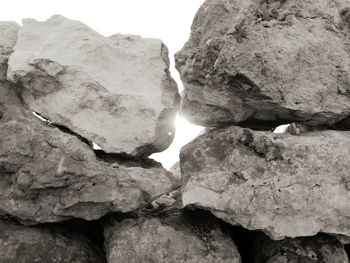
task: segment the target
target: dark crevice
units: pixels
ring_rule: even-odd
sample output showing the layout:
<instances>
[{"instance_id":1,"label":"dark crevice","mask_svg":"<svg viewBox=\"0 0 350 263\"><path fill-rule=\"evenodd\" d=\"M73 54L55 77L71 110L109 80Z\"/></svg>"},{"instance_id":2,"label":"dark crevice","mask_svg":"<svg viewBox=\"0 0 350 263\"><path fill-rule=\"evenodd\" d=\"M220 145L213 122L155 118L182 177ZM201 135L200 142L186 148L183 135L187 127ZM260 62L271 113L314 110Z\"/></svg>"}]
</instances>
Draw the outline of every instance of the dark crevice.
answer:
<instances>
[{"instance_id":1,"label":"dark crevice","mask_svg":"<svg viewBox=\"0 0 350 263\"><path fill-rule=\"evenodd\" d=\"M113 153L107 153L102 150L94 150L97 160L106 162L111 163L117 163L124 166L129 167L134 167L151 168L162 167L162 165L158 162L152 159L148 158L137 157L131 156L127 154L117 153L119 154Z\"/></svg>"},{"instance_id":2,"label":"dark crevice","mask_svg":"<svg viewBox=\"0 0 350 263\"><path fill-rule=\"evenodd\" d=\"M81 219L71 219L66 221L55 223L47 223L41 224L34 227L40 228L58 230L68 233L76 233L81 235L88 239L92 243L94 247L93 248L96 254L103 258L107 263L106 256L104 250L104 229L103 225L100 220L88 221Z\"/></svg>"}]
</instances>

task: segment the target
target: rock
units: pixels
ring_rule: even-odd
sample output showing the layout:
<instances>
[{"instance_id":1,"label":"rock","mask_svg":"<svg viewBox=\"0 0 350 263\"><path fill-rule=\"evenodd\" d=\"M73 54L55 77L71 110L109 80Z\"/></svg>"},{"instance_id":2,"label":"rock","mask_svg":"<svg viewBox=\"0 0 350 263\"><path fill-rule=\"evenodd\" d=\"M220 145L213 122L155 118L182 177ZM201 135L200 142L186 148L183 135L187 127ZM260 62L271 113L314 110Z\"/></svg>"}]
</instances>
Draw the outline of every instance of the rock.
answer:
<instances>
[{"instance_id":1,"label":"rock","mask_svg":"<svg viewBox=\"0 0 350 263\"><path fill-rule=\"evenodd\" d=\"M255 245L251 253L251 263L259 263L263 262L268 263L314 263L318 262L337 263L348 263L349 261L343 245L335 238L324 235L319 235L314 237L301 238L293 239L289 238L281 241L273 241L265 236L261 236L255 241Z\"/></svg>"},{"instance_id":2,"label":"rock","mask_svg":"<svg viewBox=\"0 0 350 263\"><path fill-rule=\"evenodd\" d=\"M350 116L350 73L348 64L350 47L349 42L349 32L345 25L350 26L350 8L345 7L346 0L338 0L337 6L333 0L307 1L281 0L249 0L245 1L235 0L207 0L199 10L194 20L190 39L176 56L176 66L180 73L185 88L181 111L193 123L205 126L220 126L224 124L236 124L257 129L270 129L284 123L299 122L314 126L334 124Z\"/></svg>"},{"instance_id":3,"label":"rock","mask_svg":"<svg viewBox=\"0 0 350 263\"><path fill-rule=\"evenodd\" d=\"M0 122L0 215L9 215L16 218L24 223L36 223L61 221L73 218L80 218L88 220L97 219L110 212L129 212L144 206L160 196L169 192L174 188L176 183L171 174L158 164L149 160L130 161L126 159L100 154L95 155L91 148L77 136L69 133L63 129L59 129L47 123L41 121L28 111L18 108L12 108L6 112Z\"/></svg>"},{"instance_id":4,"label":"rock","mask_svg":"<svg viewBox=\"0 0 350 263\"><path fill-rule=\"evenodd\" d=\"M226 128L214 129L199 137L181 149L180 159L183 187L182 201L184 206L193 206L208 210L225 221L234 225L239 225L251 230L261 230L267 234L273 239L281 239L289 237L311 236L321 232L346 236L350 238L350 173L350 132L336 131L332 130L308 132L298 136L286 134L275 134L271 132L262 132L231 126Z\"/></svg>"},{"instance_id":5,"label":"rock","mask_svg":"<svg viewBox=\"0 0 350 263\"><path fill-rule=\"evenodd\" d=\"M101 263L105 262L102 252L97 249L91 242L82 236L72 233L67 233L62 230L54 230L41 227L39 228L18 226L13 224L4 223L0 223L0 246L1 262L8 263L47 263L51 262L60 263Z\"/></svg>"},{"instance_id":6,"label":"rock","mask_svg":"<svg viewBox=\"0 0 350 263\"><path fill-rule=\"evenodd\" d=\"M8 69L7 63L10 55L12 54L14 45L16 44L18 31L20 27L17 23L8 21L0 21L0 82L1 82L7 79L6 72L7 74L7 67Z\"/></svg>"},{"instance_id":7,"label":"rock","mask_svg":"<svg viewBox=\"0 0 350 263\"><path fill-rule=\"evenodd\" d=\"M14 105L18 106L22 106L22 103L20 99L16 94L17 88L9 82L7 81L0 81L0 118L8 108Z\"/></svg>"},{"instance_id":8,"label":"rock","mask_svg":"<svg viewBox=\"0 0 350 263\"><path fill-rule=\"evenodd\" d=\"M173 174L174 177L180 181L181 179L180 163L178 162L176 162L170 169L169 171Z\"/></svg>"},{"instance_id":9,"label":"rock","mask_svg":"<svg viewBox=\"0 0 350 263\"><path fill-rule=\"evenodd\" d=\"M107 256L107 262L162 262L171 263L184 262L188 263L193 262L220 262L241 263L240 256L235 245L232 240L221 231L217 222L214 218L199 212L187 212L183 213L177 210L173 211L159 217L128 219L118 222L116 219L108 224L105 229L105 249Z\"/></svg>"},{"instance_id":10,"label":"rock","mask_svg":"<svg viewBox=\"0 0 350 263\"><path fill-rule=\"evenodd\" d=\"M107 38L99 34L80 22L67 19L61 16L54 16L45 22L38 22L29 19L23 20L23 27L19 30L18 40L9 61L8 79L23 86L22 96L28 107L52 122L65 127L89 141L98 144L105 152L137 156L147 156L154 152L165 150L173 140L174 134L174 121L177 110L179 97L176 84L169 74L168 50L161 41L156 39L144 39L137 36L117 35Z\"/></svg>"}]
</instances>

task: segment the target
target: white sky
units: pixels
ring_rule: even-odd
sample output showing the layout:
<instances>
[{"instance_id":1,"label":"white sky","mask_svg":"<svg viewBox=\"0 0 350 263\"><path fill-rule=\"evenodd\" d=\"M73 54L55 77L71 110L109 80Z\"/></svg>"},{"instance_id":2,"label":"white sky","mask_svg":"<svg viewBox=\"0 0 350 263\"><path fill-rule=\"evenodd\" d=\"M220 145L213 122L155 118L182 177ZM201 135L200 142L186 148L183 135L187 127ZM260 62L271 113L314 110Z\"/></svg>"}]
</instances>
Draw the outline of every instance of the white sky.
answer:
<instances>
[{"instance_id":1,"label":"white sky","mask_svg":"<svg viewBox=\"0 0 350 263\"><path fill-rule=\"evenodd\" d=\"M174 67L174 62L173 57L174 53L180 50L189 37L191 24L195 14L204 0L8 0L1 3L0 16L0 21L13 20L20 24L23 18L32 18L36 20L42 21L47 19L53 15L59 14L71 19L78 20L86 24L103 35L108 36L116 33L141 35L142 37L161 38L168 47L170 52L171 66L171 72L178 84L181 91L182 87L178 75ZM162 163L164 167L168 169L177 161L180 148L185 144L192 140L201 131L202 127L192 125L179 116L176 121L177 132L173 144L164 152L152 155L151 157Z\"/></svg>"}]
</instances>

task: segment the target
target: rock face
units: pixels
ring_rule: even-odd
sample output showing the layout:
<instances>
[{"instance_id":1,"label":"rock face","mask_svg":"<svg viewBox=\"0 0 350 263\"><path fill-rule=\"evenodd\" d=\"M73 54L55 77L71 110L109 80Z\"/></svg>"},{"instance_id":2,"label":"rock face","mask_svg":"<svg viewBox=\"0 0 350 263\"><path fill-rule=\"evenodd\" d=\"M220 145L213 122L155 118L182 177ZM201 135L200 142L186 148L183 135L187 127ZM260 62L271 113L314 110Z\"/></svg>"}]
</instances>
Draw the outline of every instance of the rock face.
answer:
<instances>
[{"instance_id":1,"label":"rock face","mask_svg":"<svg viewBox=\"0 0 350 263\"><path fill-rule=\"evenodd\" d=\"M180 158L183 184L183 191L182 201L184 206L193 205L210 211L220 218L234 225L239 225L252 230L261 230L274 239L281 239L287 237L311 236L321 232L350 236L350 223L348 219L350 212L350 179L349 175L350 167L350 132L330 131L324 131L304 133L300 137L287 134L276 134L269 132L260 132L232 126L221 129L213 129L207 133L197 138L181 150Z\"/></svg>"},{"instance_id":2,"label":"rock face","mask_svg":"<svg viewBox=\"0 0 350 263\"><path fill-rule=\"evenodd\" d=\"M1 82L7 79L6 72L7 74L7 63L10 55L11 55L13 51L12 47L16 44L18 31L20 27L19 26L18 24L14 22L10 22L0 21L0 82Z\"/></svg>"},{"instance_id":3,"label":"rock face","mask_svg":"<svg viewBox=\"0 0 350 263\"><path fill-rule=\"evenodd\" d=\"M4 223L0 223L0 246L1 262L8 263L27 263L31 262L40 263L47 263L51 262L60 263L101 263L105 262L102 253L95 248L90 242L81 236L76 234L62 232L61 230L50 230L42 228L30 228Z\"/></svg>"},{"instance_id":4,"label":"rock face","mask_svg":"<svg viewBox=\"0 0 350 263\"><path fill-rule=\"evenodd\" d=\"M199 10L194 20L190 39L176 56L176 66L180 73L185 88L181 111L194 123L206 126L217 126L236 123L242 126L264 129L275 127L280 123L303 122L309 125L334 124L350 116L349 31L350 13L346 7L350 5L347 0L324 0L314 1L274 0L270 1L262 0L207 0Z\"/></svg>"},{"instance_id":5,"label":"rock face","mask_svg":"<svg viewBox=\"0 0 350 263\"><path fill-rule=\"evenodd\" d=\"M170 192L176 182L169 173L159 165L151 163L130 161L100 154L96 155L88 145L75 136L41 121L26 110L14 107L6 112L0 121L0 215L9 215L23 222L49 222L60 221L72 218L82 218L88 220L97 219L109 212L129 212L145 205L164 193Z\"/></svg>"},{"instance_id":6,"label":"rock face","mask_svg":"<svg viewBox=\"0 0 350 263\"><path fill-rule=\"evenodd\" d=\"M166 214L160 217L149 218L127 219L120 222L115 220L106 227L105 234L105 247L107 255L107 260L109 263L116 262L158 262L175 263L180 262L189 263L220 262L241 263L240 256L235 245L232 240L221 231L214 218L209 218L201 215L201 213L183 213L177 210Z\"/></svg>"},{"instance_id":7,"label":"rock face","mask_svg":"<svg viewBox=\"0 0 350 263\"><path fill-rule=\"evenodd\" d=\"M134 156L147 156L154 152L165 150L172 141L174 134L174 120L178 105L179 97L176 84L171 77L168 69L169 65L167 47L158 39L144 39L138 36L116 35L106 38L79 22L70 20L60 16L55 16L44 22L39 22L29 19L23 21L23 26L19 31L18 40L9 61L8 79L23 86L22 97L30 109L40 114L56 124L64 126L88 140L100 146L105 152L123 154Z\"/></svg>"},{"instance_id":8,"label":"rock face","mask_svg":"<svg viewBox=\"0 0 350 263\"><path fill-rule=\"evenodd\" d=\"M348 263L349 261L343 246L336 238L323 235L319 235L315 237L292 239L289 238L282 241L271 241L269 238L261 236L255 241L255 245L252 251L251 256L252 256L251 263L262 263L260 262L269 263L310 263L323 262L332 263Z\"/></svg>"}]
</instances>

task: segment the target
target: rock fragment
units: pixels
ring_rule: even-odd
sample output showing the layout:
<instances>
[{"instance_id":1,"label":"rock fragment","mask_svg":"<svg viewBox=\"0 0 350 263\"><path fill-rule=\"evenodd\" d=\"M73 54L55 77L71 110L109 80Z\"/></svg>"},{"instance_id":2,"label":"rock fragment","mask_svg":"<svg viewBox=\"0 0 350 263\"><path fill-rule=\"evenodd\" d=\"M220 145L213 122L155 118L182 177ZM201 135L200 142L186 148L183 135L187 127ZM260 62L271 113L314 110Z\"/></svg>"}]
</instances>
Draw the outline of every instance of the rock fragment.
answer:
<instances>
[{"instance_id":1,"label":"rock fragment","mask_svg":"<svg viewBox=\"0 0 350 263\"><path fill-rule=\"evenodd\" d=\"M160 196L171 191L176 183L171 174L159 165L151 161L137 162L127 160L113 156L108 159L106 156L96 155L87 144L78 137L39 120L29 111L14 107L5 112L0 122L0 215L9 215L24 223L36 223L61 221L73 218L80 218L88 220L98 219L109 212L129 212L144 206Z\"/></svg>"},{"instance_id":2,"label":"rock fragment","mask_svg":"<svg viewBox=\"0 0 350 263\"><path fill-rule=\"evenodd\" d=\"M344 247L336 238L325 235L319 235L314 237L300 238L293 239L289 238L279 241L273 241L266 237L261 235L260 237L255 240L255 244L251 252L251 263L259 263L263 262L270 263L284 262L293 263L314 263L318 262L337 263L348 263L349 261L348 257L344 249Z\"/></svg>"},{"instance_id":3,"label":"rock fragment","mask_svg":"<svg viewBox=\"0 0 350 263\"><path fill-rule=\"evenodd\" d=\"M132 219L126 219L120 222L116 220L112 221L105 229L105 245L108 262L162 262L171 263L184 262L188 263L207 262L220 262L241 263L240 256L235 245L232 240L221 231L214 217L203 216L202 212L182 212L178 210L171 210L158 217L147 217Z\"/></svg>"},{"instance_id":4,"label":"rock fragment","mask_svg":"<svg viewBox=\"0 0 350 263\"><path fill-rule=\"evenodd\" d=\"M179 97L176 84L169 74L168 50L161 41L156 39L144 39L137 36L117 35L107 38L99 34L80 22L67 19L61 16L54 16L45 22L39 22L29 19L23 20L23 26L19 31L17 43L9 61L8 79L23 86L22 96L29 108L48 119L52 122L65 127L78 134L87 140L100 146L105 152L137 156L147 156L154 152L163 151L170 145L174 136L174 119L178 107Z\"/></svg>"},{"instance_id":5,"label":"rock fragment","mask_svg":"<svg viewBox=\"0 0 350 263\"><path fill-rule=\"evenodd\" d=\"M31 262L42 263L47 263L51 262L60 263L70 263L74 262L85 263L105 263L102 252L97 249L89 240L77 234L67 233L62 230L56 230L39 227L25 227L7 223L0 223L0 248L1 262L12 263L27 263Z\"/></svg>"},{"instance_id":6,"label":"rock fragment","mask_svg":"<svg viewBox=\"0 0 350 263\"><path fill-rule=\"evenodd\" d=\"M344 25L349 25L347 8L348 1L344 0L335 1L331 0L314 1L310 0L305 1L283 0L272 1L250 0L246 1L234 0L207 0L199 10L194 20L190 39L176 56L176 66L180 73L185 89L181 112L194 123L205 126L220 126L230 124L235 124L256 129L270 129L284 123L299 122L314 126L334 124L350 116L350 103L349 38L349 29Z\"/></svg>"},{"instance_id":7,"label":"rock fragment","mask_svg":"<svg viewBox=\"0 0 350 263\"><path fill-rule=\"evenodd\" d=\"M184 206L194 206L208 210L218 217L229 223L242 226L251 230L261 230L274 239L281 239L289 237L311 236L321 232L346 236L350 238L350 224L348 218L350 214L350 179L349 175L350 167L350 132L336 131L332 130L308 132L298 136L286 134L276 134L269 132L261 132L233 126L220 129L213 129L195 139L181 150L180 158L183 186L182 202Z\"/></svg>"},{"instance_id":8,"label":"rock fragment","mask_svg":"<svg viewBox=\"0 0 350 263\"><path fill-rule=\"evenodd\" d=\"M9 21L0 21L0 82L1 82L7 79L7 75L6 77L8 67L7 64L10 55L12 54L14 45L16 44L18 31L20 27L17 23Z\"/></svg>"}]
</instances>

